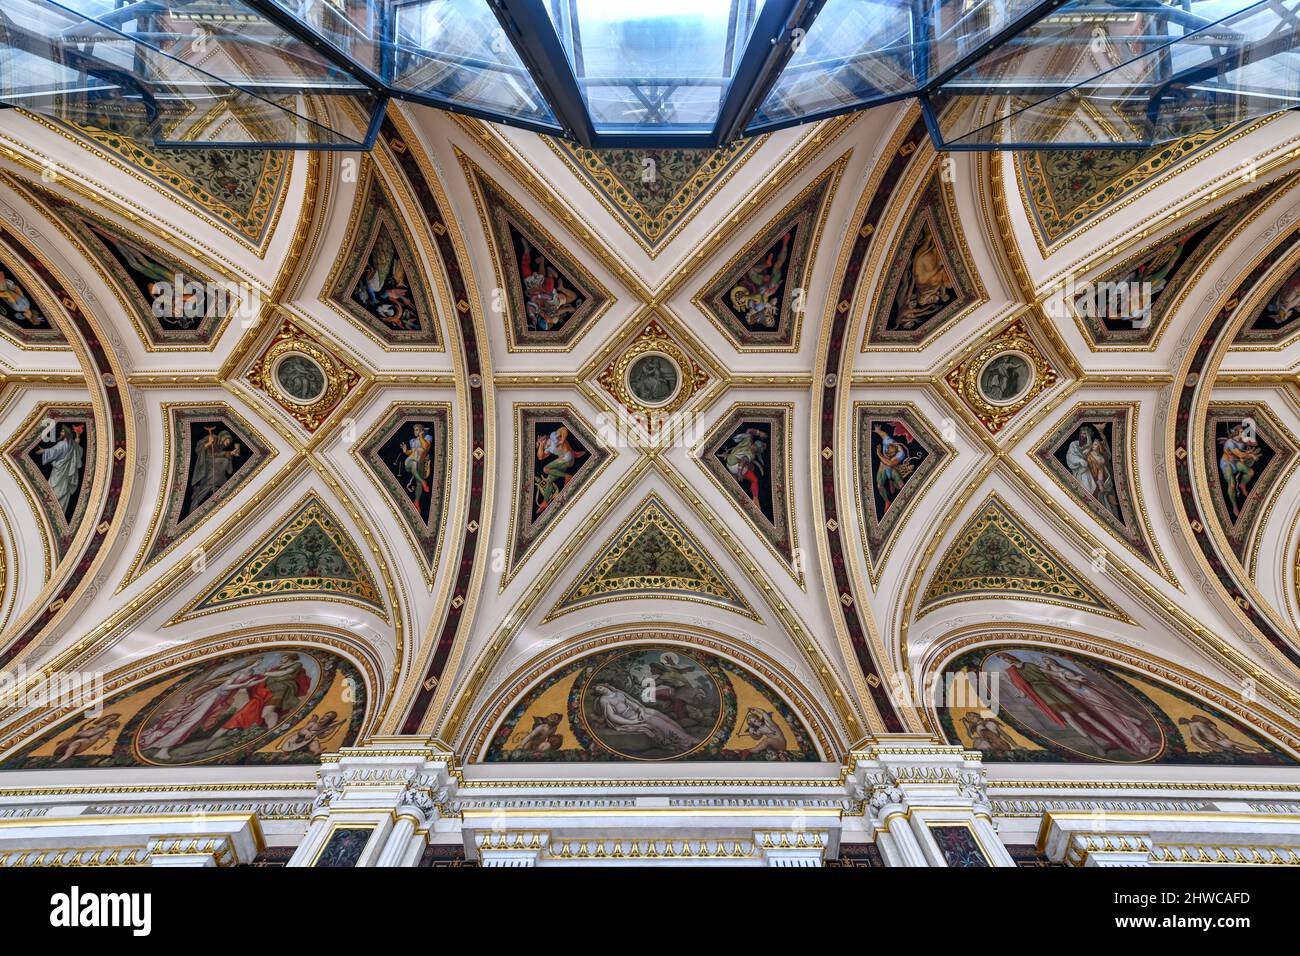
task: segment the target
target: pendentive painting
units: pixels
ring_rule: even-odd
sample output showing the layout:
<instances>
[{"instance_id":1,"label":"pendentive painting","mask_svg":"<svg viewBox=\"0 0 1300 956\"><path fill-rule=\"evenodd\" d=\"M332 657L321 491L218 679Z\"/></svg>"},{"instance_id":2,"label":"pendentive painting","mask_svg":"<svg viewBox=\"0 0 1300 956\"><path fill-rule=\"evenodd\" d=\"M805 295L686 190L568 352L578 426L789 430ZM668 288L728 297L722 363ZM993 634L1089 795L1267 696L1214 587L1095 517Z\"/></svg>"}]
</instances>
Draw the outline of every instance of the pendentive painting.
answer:
<instances>
[{"instance_id":1,"label":"pendentive painting","mask_svg":"<svg viewBox=\"0 0 1300 956\"><path fill-rule=\"evenodd\" d=\"M333 277L328 298L390 346L439 347L439 337L436 313L420 262L373 167L369 166L358 194L361 198L341 266Z\"/></svg>"},{"instance_id":2,"label":"pendentive painting","mask_svg":"<svg viewBox=\"0 0 1300 956\"><path fill-rule=\"evenodd\" d=\"M56 345L65 343L63 334L41 307L29 287L22 281L17 272L4 258L0 256L0 328L25 345Z\"/></svg>"},{"instance_id":3,"label":"pendentive painting","mask_svg":"<svg viewBox=\"0 0 1300 956\"><path fill-rule=\"evenodd\" d=\"M150 679L55 727L0 762L0 770L28 770L58 768L316 764L322 753L354 742L365 717L366 687L357 670L349 661L326 650L301 648L250 650L203 661Z\"/></svg>"},{"instance_id":4,"label":"pendentive painting","mask_svg":"<svg viewBox=\"0 0 1300 956\"><path fill-rule=\"evenodd\" d=\"M268 459L270 452L260 435L223 405L177 406L168 409L172 458L165 510L161 516L157 533L147 553L146 564L154 562L235 493Z\"/></svg>"},{"instance_id":5,"label":"pendentive painting","mask_svg":"<svg viewBox=\"0 0 1300 956\"><path fill-rule=\"evenodd\" d=\"M448 405L402 405L392 410L383 423L363 442L360 453L368 468L400 513L428 569L434 564L440 541L449 488L447 480L450 418Z\"/></svg>"},{"instance_id":6,"label":"pendentive painting","mask_svg":"<svg viewBox=\"0 0 1300 956\"><path fill-rule=\"evenodd\" d=\"M1015 645L997 645L964 652L945 667L937 713L949 740L982 752L987 760L1014 762L1096 762L1118 764L1169 763L1173 764L1292 765L1296 760L1244 723L1174 687L1114 663L1061 650Z\"/></svg>"},{"instance_id":7,"label":"pendentive painting","mask_svg":"<svg viewBox=\"0 0 1300 956\"><path fill-rule=\"evenodd\" d=\"M936 332L949 321L984 298L985 293L968 261L966 248L951 210L949 193L938 171L931 174L894 248L893 257L884 277L867 334L867 346L917 345Z\"/></svg>"},{"instance_id":8,"label":"pendentive painting","mask_svg":"<svg viewBox=\"0 0 1300 956\"><path fill-rule=\"evenodd\" d=\"M1131 480L1132 462L1128 461L1133 413L1131 406L1090 405L1076 409L1034 452L1039 460L1085 508L1153 565L1154 559L1136 503Z\"/></svg>"},{"instance_id":9,"label":"pendentive painting","mask_svg":"<svg viewBox=\"0 0 1300 956\"><path fill-rule=\"evenodd\" d=\"M821 759L802 720L764 681L736 663L697 648L658 646L615 647L579 658L542 679L515 704L493 736L484 759L490 762L527 761L708 761L731 760L810 761Z\"/></svg>"},{"instance_id":10,"label":"pendentive painting","mask_svg":"<svg viewBox=\"0 0 1300 956\"><path fill-rule=\"evenodd\" d=\"M43 189L38 193L56 215L74 233L121 290L148 345L157 348L207 347L213 342L227 319L245 308L233 284L217 280L144 239Z\"/></svg>"},{"instance_id":11,"label":"pendentive painting","mask_svg":"<svg viewBox=\"0 0 1300 956\"><path fill-rule=\"evenodd\" d=\"M789 565L795 565L792 497L787 465L790 407L777 405L748 405L735 408L716 425L705 442L701 462L745 517Z\"/></svg>"},{"instance_id":12,"label":"pendentive painting","mask_svg":"<svg viewBox=\"0 0 1300 956\"><path fill-rule=\"evenodd\" d=\"M1285 430L1264 407L1251 404L1212 403L1208 412L1204 435L1207 479L1211 492L1211 501L1225 536L1234 553L1245 565L1249 560L1256 526L1259 522L1269 496L1296 461L1297 448Z\"/></svg>"},{"instance_id":13,"label":"pendentive painting","mask_svg":"<svg viewBox=\"0 0 1300 956\"><path fill-rule=\"evenodd\" d=\"M571 346L588 325L612 303L612 296L566 248L481 171L471 171L482 199L502 288L497 290L494 312L503 313L513 344L520 348L565 349Z\"/></svg>"},{"instance_id":14,"label":"pendentive painting","mask_svg":"<svg viewBox=\"0 0 1300 956\"><path fill-rule=\"evenodd\" d=\"M885 550L911 506L950 453L946 445L916 411L905 405L859 405L856 409L856 419L860 509L868 555L873 569L881 564Z\"/></svg>"},{"instance_id":15,"label":"pendentive painting","mask_svg":"<svg viewBox=\"0 0 1300 956\"><path fill-rule=\"evenodd\" d=\"M838 164L824 173L717 274L695 302L717 320L738 347L792 348L796 346L801 317L808 307L806 286L812 265L814 244L823 207L842 168Z\"/></svg>"},{"instance_id":16,"label":"pendentive painting","mask_svg":"<svg viewBox=\"0 0 1300 956\"><path fill-rule=\"evenodd\" d=\"M75 536L85 513L95 466L95 422L90 406L46 406L33 420L19 441L9 446L8 454L33 491L50 529L56 554L61 558Z\"/></svg>"},{"instance_id":17,"label":"pendentive painting","mask_svg":"<svg viewBox=\"0 0 1300 956\"><path fill-rule=\"evenodd\" d=\"M1236 344L1271 344L1280 342L1291 336L1300 326L1300 268L1296 268L1286 277L1269 297L1244 324L1237 336Z\"/></svg>"},{"instance_id":18,"label":"pendentive painting","mask_svg":"<svg viewBox=\"0 0 1300 956\"><path fill-rule=\"evenodd\" d=\"M1228 234L1267 197L1252 195L1233 203L1187 228L1165 238L1110 272L1089 283L1075 297L1074 306L1094 344L1104 346L1143 346L1151 343L1165 323L1166 315L1179 297L1180 290L1192 279L1201 265Z\"/></svg>"},{"instance_id":19,"label":"pendentive painting","mask_svg":"<svg viewBox=\"0 0 1300 956\"><path fill-rule=\"evenodd\" d=\"M610 453L599 441L594 432L571 406L516 405L517 464L515 512L512 519L511 544L507 574L513 573L551 525L610 458Z\"/></svg>"}]
</instances>

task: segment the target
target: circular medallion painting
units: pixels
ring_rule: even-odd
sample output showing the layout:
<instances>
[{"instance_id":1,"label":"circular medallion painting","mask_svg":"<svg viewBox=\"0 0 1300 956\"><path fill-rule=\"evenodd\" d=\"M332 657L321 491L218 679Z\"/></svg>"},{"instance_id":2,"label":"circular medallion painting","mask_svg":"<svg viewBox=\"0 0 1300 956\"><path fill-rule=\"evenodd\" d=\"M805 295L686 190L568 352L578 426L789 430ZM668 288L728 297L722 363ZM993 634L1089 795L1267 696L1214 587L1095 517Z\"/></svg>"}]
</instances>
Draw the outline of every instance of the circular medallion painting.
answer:
<instances>
[{"instance_id":1,"label":"circular medallion painting","mask_svg":"<svg viewBox=\"0 0 1300 956\"><path fill-rule=\"evenodd\" d=\"M69 718L5 759L0 769L18 769L319 763L320 754L355 741L366 711L365 681L352 663L326 650L301 648L248 649L162 673L113 694L92 708Z\"/></svg>"},{"instance_id":2,"label":"circular medallion painting","mask_svg":"<svg viewBox=\"0 0 1300 956\"><path fill-rule=\"evenodd\" d=\"M981 397L992 405L999 406L1012 404L1023 397L1032 388L1034 381L1034 371L1032 363L1024 353L1012 351L996 355L979 371L978 386Z\"/></svg>"},{"instance_id":3,"label":"circular medallion painting","mask_svg":"<svg viewBox=\"0 0 1300 956\"><path fill-rule=\"evenodd\" d=\"M578 657L543 675L512 705L494 732L483 759L490 761L659 761L776 760L813 761L821 759L803 720L761 677L737 663L694 646L638 644L609 647Z\"/></svg>"},{"instance_id":4,"label":"circular medallion painting","mask_svg":"<svg viewBox=\"0 0 1300 956\"><path fill-rule=\"evenodd\" d=\"M315 360L299 352L290 352L276 363L273 374L278 387L287 397L298 404L309 405L319 400L327 390L327 380L325 372Z\"/></svg>"},{"instance_id":5,"label":"circular medallion painting","mask_svg":"<svg viewBox=\"0 0 1300 956\"><path fill-rule=\"evenodd\" d=\"M244 749L247 745L280 729L289 727L320 684L321 665L312 654L274 651L248 656L238 656L214 664L181 682L160 696L141 723L135 737L136 751L149 763L169 765L213 761L227 752Z\"/></svg>"},{"instance_id":6,"label":"circular medallion painting","mask_svg":"<svg viewBox=\"0 0 1300 956\"><path fill-rule=\"evenodd\" d=\"M669 356L654 351L635 359L627 369L627 389L636 400L649 407L661 406L670 402L680 389L681 375L677 365Z\"/></svg>"},{"instance_id":7,"label":"circular medallion painting","mask_svg":"<svg viewBox=\"0 0 1300 956\"><path fill-rule=\"evenodd\" d=\"M999 714L1032 735L1045 739L1065 750L1111 762L1140 763L1156 758L1165 748L1165 736L1157 719L1134 691L1087 665L1059 654L1025 649L998 651L984 659L981 671L997 677Z\"/></svg>"},{"instance_id":8,"label":"circular medallion painting","mask_svg":"<svg viewBox=\"0 0 1300 956\"><path fill-rule=\"evenodd\" d=\"M723 713L722 691L714 677L697 661L680 650L647 649L631 651L608 660L592 674L581 689L579 710L584 727L593 738L612 752L631 759L664 760L680 758L703 746L717 730Z\"/></svg>"}]
</instances>

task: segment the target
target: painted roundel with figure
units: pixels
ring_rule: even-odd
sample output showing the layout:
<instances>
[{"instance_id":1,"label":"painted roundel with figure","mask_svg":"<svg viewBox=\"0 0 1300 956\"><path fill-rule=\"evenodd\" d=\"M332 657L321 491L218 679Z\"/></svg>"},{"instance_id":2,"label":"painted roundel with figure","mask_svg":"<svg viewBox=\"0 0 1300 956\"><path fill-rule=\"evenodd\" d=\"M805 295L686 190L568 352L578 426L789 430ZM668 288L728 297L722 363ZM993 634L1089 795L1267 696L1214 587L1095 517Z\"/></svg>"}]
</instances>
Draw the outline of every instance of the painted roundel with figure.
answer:
<instances>
[{"instance_id":1,"label":"painted roundel with figure","mask_svg":"<svg viewBox=\"0 0 1300 956\"><path fill-rule=\"evenodd\" d=\"M355 741L365 714L365 685L353 664L327 651L301 648L245 651L194 664L142 683L69 720L0 762L0 770L24 770L61 767L175 767L200 765L317 763L321 753Z\"/></svg>"},{"instance_id":2,"label":"painted roundel with figure","mask_svg":"<svg viewBox=\"0 0 1300 956\"><path fill-rule=\"evenodd\" d=\"M1295 761L1243 723L1162 682L1101 659L1038 647L998 645L965 652L948 664L938 685L944 692L936 701L939 719L949 739L984 754L987 760L1018 762L1055 761L1069 762L1292 765Z\"/></svg>"},{"instance_id":3,"label":"painted roundel with figure","mask_svg":"<svg viewBox=\"0 0 1300 956\"><path fill-rule=\"evenodd\" d=\"M978 377L978 386L981 396L992 405L1005 405L1013 403L1023 396L1033 385L1033 366L1026 356L1017 352L1005 352L991 359L980 371Z\"/></svg>"},{"instance_id":4,"label":"painted roundel with figure","mask_svg":"<svg viewBox=\"0 0 1300 956\"><path fill-rule=\"evenodd\" d=\"M317 363L306 355L290 352L275 365L274 373L276 382L284 393L299 404L311 404L320 398L325 392L327 385L325 373Z\"/></svg>"},{"instance_id":5,"label":"painted roundel with figure","mask_svg":"<svg viewBox=\"0 0 1300 956\"><path fill-rule=\"evenodd\" d=\"M667 356L656 352L652 352L637 359L630 365L627 378L627 388L635 398L647 407L656 407L671 401L678 391L681 375L676 363Z\"/></svg>"},{"instance_id":6,"label":"painted roundel with figure","mask_svg":"<svg viewBox=\"0 0 1300 956\"><path fill-rule=\"evenodd\" d=\"M510 710L492 738L485 759L490 762L539 761L606 761L741 760L814 761L820 759L803 720L761 679L735 662L693 647L633 645L608 649L576 659L540 680Z\"/></svg>"}]
</instances>

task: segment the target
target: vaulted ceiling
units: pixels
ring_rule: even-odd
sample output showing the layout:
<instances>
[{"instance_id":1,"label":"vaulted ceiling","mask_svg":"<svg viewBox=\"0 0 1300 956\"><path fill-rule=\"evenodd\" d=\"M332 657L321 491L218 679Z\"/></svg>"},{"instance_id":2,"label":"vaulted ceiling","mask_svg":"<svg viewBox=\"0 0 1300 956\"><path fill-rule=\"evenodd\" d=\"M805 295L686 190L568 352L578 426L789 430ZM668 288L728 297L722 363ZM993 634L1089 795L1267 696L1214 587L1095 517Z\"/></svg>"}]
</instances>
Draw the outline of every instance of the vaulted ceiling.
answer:
<instances>
[{"instance_id":1,"label":"vaulted ceiling","mask_svg":"<svg viewBox=\"0 0 1300 956\"><path fill-rule=\"evenodd\" d=\"M364 732L436 734L469 760L480 755L503 710L561 654L646 635L681 636L746 662L802 713L823 757L832 760L869 732L940 730L924 683L961 649L1000 633L1110 657L1218 699L1288 740L1300 718L1300 415L1299 192L1300 123L1290 114L1147 151L935 154L915 111L901 105L789 130L712 153L592 151L426 109L394 107L371 154L145 151L123 138L9 114L0 130L0 403L0 624L7 667L105 671L117 683L214 651L286 639L334 649L354 662L369 686ZM49 724L48 715L5 708L8 740ZM1151 296L1142 309L1118 310L1102 297L1141 287ZM85 458L78 468L46 453L64 440Z\"/></svg>"}]
</instances>

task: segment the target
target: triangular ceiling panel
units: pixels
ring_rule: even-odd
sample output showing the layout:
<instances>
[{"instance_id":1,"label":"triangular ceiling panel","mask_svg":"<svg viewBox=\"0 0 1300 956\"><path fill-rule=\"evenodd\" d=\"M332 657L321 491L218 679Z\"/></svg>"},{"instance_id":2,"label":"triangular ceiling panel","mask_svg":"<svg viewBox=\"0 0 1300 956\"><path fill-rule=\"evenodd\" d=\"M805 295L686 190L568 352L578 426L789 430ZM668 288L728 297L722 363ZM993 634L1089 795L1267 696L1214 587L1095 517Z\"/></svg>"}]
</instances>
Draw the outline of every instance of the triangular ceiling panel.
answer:
<instances>
[{"instance_id":1,"label":"triangular ceiling panel","mask_svg":"<svg viewBox=\"0 0 1300 956\"><path fill-rule=\"evenodd\" d=\"M792 406L776 404L744 404L735 406L710 431L698 449L698 461L727 497L784 564L797 581L802 581L803 574L796 558L798 543L794 514L792 450Z\"/></svg>"},{"instance_id":2,"label":"triangular ceiling panel","mask_svg":"<svg viewBox=\"0 0 1300 956\"><path fill-rule=\"evenodd\" d=\"M327 294L328 299L386 345L397 347L441 348L437 312L421 261L383 182L373 163L369 163L359 188L343 256L332 271Z\"/></svg>"},{"instance_id":3,"label":"triangular ceiling panel","mask_svg":"<svg viewBox=\"0 0 1300 956\"><path fill-rule=\"evenodd\" d=\"M90 253L120 291L132 320L149 350L210 348L232 316L255 317L251 291L243 284L217 278L168 253L153 242L94 213L89 212L50 191L27 184Z\"/></svg>"},{"instance_id":4,"label":"triangular ceiling panel","mask_svg":"<svg viewBox=\"0 0 1300 956\"><path fill-rule=\"evenodd\" d=\"M461 161L474 186L486 224L499 286L492 309L503 316L513 347L523 350L567 350L614 303L613 296L575 256L502 188L464 156Z\"/></svg>"},{"instance_id":5,"label":"triangular ceiling panel","mask_svg":"<svg viewBox=\"0 0 1300 956\"><path fill-rule=\"evenodd\" d=\"M219 582L169 623L173 623L230 607L290 599L337 601L363 606L386 618L384 600L361 552L338 519L314 492L310 494L262 541L243 555Z\"/></svg>"},{"instance_id":6,"label":"triangular ceiling panel","mask_svg":"<svg viewBox=\"0 0 1300 956\"><path fill-rule=\"evenodd\" d=\"M601 472L614 453L601 443L594 430L571 405L563 404L517 404L515 408L516 470L508 552L503 582L508 582L525 562L548 531L571 506L589 483Z\"/></svg>"},{"instance_id":7,"label":"triangular ceiling panel","mask_svg":"<svg viewBox=\"0 0 1300 956\"><path fill-rule=\"evenodd\" d=\"M141 175L156 188L194 206L259 253L264 252L282 205L291 166L291 152L267 149L171 148L149 145L154 138L147 128L151 120L142 113L91 100L80 105L80 121L66 120L59 124Z\"/></svg>"},{"instance_id":8,"label":"triangular ceiling panel","mask_svg":"<svg viewBox=\"0 0 1300 956\"><path fill-rule=\"evenodd\" d=\"M997 495L993 494L979 507L954 539L940 561L922 597L919 616L940 606L962 600L995 599L1027 600L1080 608L1120 618L1123 613L1019 519Z\"/></svg>"},{"instance_id":9,"label":"triangular ceiling panel","mask_svg":"<svg viewBox=\"0 0 1300 956\"><path fill-rule=\"evenodd\" d=\"M1267 349L1291 338L1300 327L1300 268L1295 268L1286 273L1265 301L1256 307L1251 316L1245 320L1236 338L1235 345L1253 346Z\"/></svg>"},{"instance_id":10,"label":"triangular ceiling panel","mask_svg":"<svg viewBox=\"0 0 1300 956\"><path fill-rule=\"evenodd\" d=\"M17 266L17 256L12 256L7 246L0 241L0 332L5 333L23 345L40 346L66 346L66 340L54 320L41 302L44 289L38 297L36 285L24 279Z\"/></svg>"},{"instance_id":11,"label":"triangular ceiling panel","mask_svg":"<svg viewBox=\"0 0 1300 956\"><path fill-rule=\"evenodd\" d=\"M127 576L128 581L157 562L258 473L274 454L273 445L224 402L201 404L168 404L164 406L167 427L166 450L168 469L160 506L151 523L152 537L141 550Z\"/></svg>"},{"instance_id":12,"label":"triangular ceiling panel","mask_svg":"<svg viewBox=\"0 0 1300 956\"><path fill-rule=\"evenodd\" d=\"M1134 404L1089 404L1076 407L1033 451L1043 468L1080 504L1142 560L1160 573L1166 573L1153 546L1151 533L1144 516L1146 512L1135 481L1136 419L1137 410Z\"/></svg>"},{"instance_id":13,"label":"triangular ceiling panel","mask_svg":"<svg viewBox=\"0 0 1300 956\"><path fill-rule=\"evenodd\" d=\"M1147 148L1043 150L1024 150L1013 153L1022 190L1035 236L1042 251L1056 244L1182 161L1204 151L1231 132L1230 127L1203 131L1176 141Z\"/></svg>"},{"instance_id":14,"label":"triangular ceiling panel","mask_svg":"<svg viewBox=\"0 0 1300 956\"><path fill-rule=\"evenodd\" d=\"M754 620L759 620L746 601L705 549L656 493L650 493L602 546L594 557L575 577L547 617L546 621L581 608L618 600L666 598L696 601L724 608Z\"/></svg>"},{"instance_id":15,"label":"triangular ceiling panel","mask_svg":"<svg viewBox=\"0 0 1300 956\"><path fill-rule=\"evenodd\" d=\"M49 404L38 407L18 431L17 436L4 450L34 497L34 503L49 529L56 558L62 558L74 538L86 514L95 469L96 422L92 406L79 404Z\"/></svg>"},{"instance_id":16,"label":"triangular ceiling panel","mask_svg":"<svg viewBox=\"0 0 1300 956\"><path fill-rule=\"evenodd\" d=\"M715 188L746 160L757 140L740 140L717 150L687 149L588 149L559 139L546 139L602 203L652 256L690 219Z\"/></svg>"},{"instance_id":17,"label":"triangular ceiling panel","mask_svg":"<svg viewBox=\"0 0 1300 956\"><path fill-rule=\"evenodd\" d=\"M1284 185L1248 194L1155 243L1121 264L1085 284L1074 294L1073 307L1091 343L1098 347L1144 347L1157 339L1183 291L1219 244Z\"/></svg>"},{"instance_id":18,"label":"triangular ceiling panel","mask_svg":"<svg viewBox=\"0 0 1300 956\"><path fill-rule=\"evenodd\" d=\"M386 497L398 511L411 541L420 557L427 577L432 578L443 537L449 492L451 405L444 403L402 403L392 407L386 416L359 444L356 453Z\"/></svg>"},{"instance_id":19,"label":"triangular ceiling panel","mask_svg":"<svg viewBox=\"0 0 1300 956\"><path fill-rule=\"evenodd\" d=\"M826 209L845 165L840 159L812 182L710 280L707 288L694 299L695 304L711 317L738 348L754 348L764 350L797 350L803 313L808 310L807 290Z\"/></svg>"},{"instance_id":20,"label":"triangular ceiling panel","mask_svg":"<svg viewBox=\"0 0 1300 956\"><path fill-rule=\"evenodd\" d=\"M870 347L919 345L988 297L975 271L958 222L952 190L944 181L938 164L921 189L903 229L896 240L873 305L865 344Z\"/></svg>"},{"instance_id":21,"label":"triangular ceiling panel","mask_svg":"<svg viewBox=\"0 0 1300 956\"><path fill-rule=\"evenodd\" d=\"M873 584L877 581L898 530L931 482L945 466L952 453L915 407L908 404L860 404L855 407L856 453L860 515Z\"/></svg>"},{"instance_id":22,"label":"triangular ceiling panel","mask_svg":"<svg viewBox=\"0 0 1300 956\"><path fill-rule=\"evenodd\" d=\"M1204 431L1206 479L1209 485L1211 502L1232 551L1245 566L1249 566L1261 519L1276 488L1297 462L1297 440L1263 404L1214 402L1210 406Z\"/></svg>"}]
</instances>

